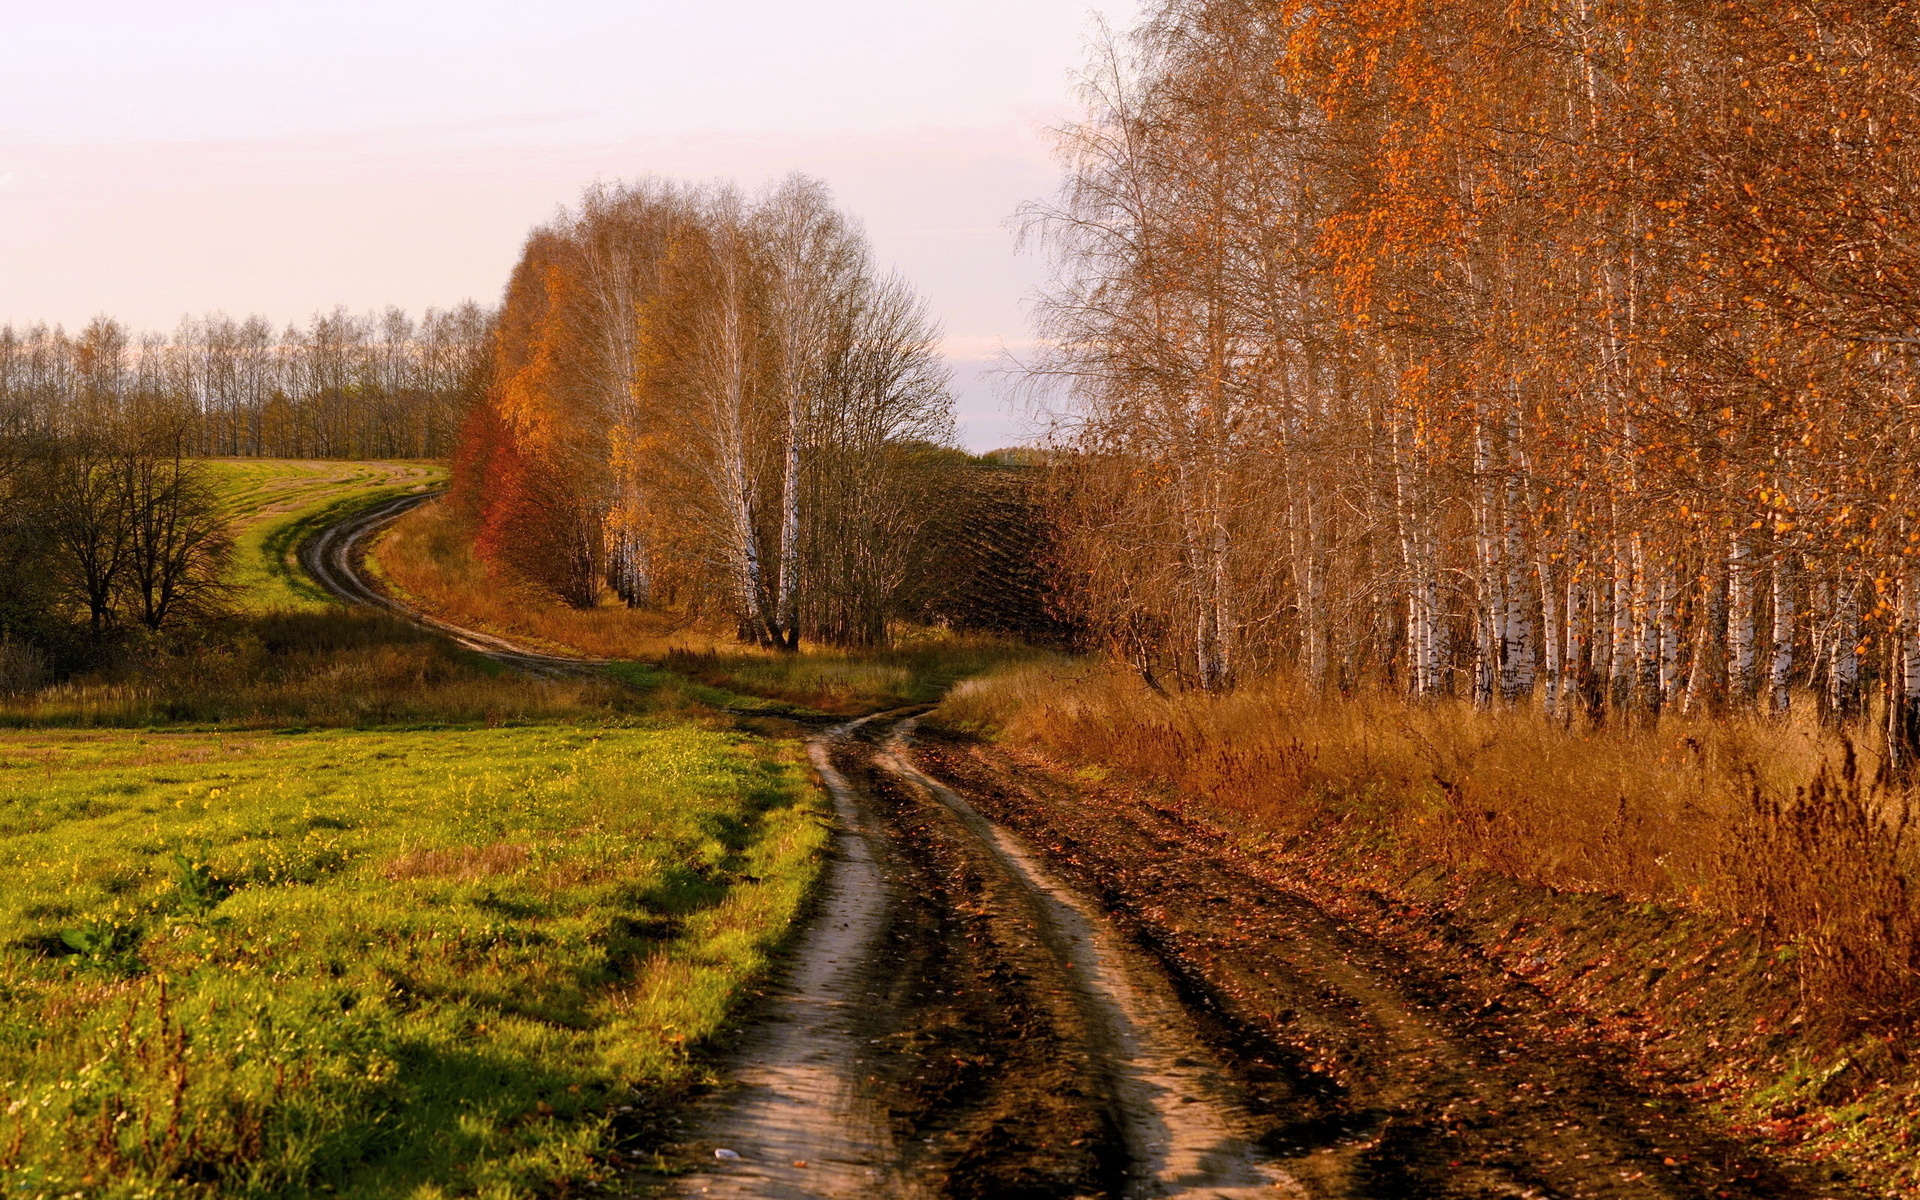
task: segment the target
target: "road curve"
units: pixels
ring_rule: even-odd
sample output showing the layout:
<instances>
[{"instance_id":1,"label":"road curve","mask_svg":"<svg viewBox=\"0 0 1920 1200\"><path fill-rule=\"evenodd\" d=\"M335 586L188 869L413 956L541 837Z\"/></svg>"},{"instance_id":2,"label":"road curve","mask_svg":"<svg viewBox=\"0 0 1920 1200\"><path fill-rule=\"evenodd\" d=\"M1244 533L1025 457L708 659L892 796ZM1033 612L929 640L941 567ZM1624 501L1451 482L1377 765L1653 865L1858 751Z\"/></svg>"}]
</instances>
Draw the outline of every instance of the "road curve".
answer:
<instances>
[{"instance_id":1,"label":"road curve","mask_svg":"<svg viewBox=\"0 0 1920 1200\"><path fill-rule=\"evenodd\" d=\"M372 538L413 508L442 496L441 491L402 496L374 505L325 528L301 544L297 552L302 567L317 584L343 601L387 611L412 623L443 634L465 648L526 672L546 677L576 674L604 664L609 660L555 655L532 650L500 637L443 622L405 604L378 589L363 576L364 556Z\"/></svg>"}]
</instances>

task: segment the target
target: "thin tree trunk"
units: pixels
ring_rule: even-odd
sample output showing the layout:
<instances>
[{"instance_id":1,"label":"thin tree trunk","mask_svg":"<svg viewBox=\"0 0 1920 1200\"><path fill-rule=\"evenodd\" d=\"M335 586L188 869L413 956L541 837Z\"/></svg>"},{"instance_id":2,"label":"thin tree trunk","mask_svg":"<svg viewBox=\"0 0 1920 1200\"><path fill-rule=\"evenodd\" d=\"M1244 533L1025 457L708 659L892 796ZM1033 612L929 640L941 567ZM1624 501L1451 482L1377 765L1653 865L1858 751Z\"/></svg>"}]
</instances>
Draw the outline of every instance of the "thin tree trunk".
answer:
<instances>
[{"instance_id":1,"label":"thin tree trunk","mask_svg":"<svg viewBox=\"0 0 1920 1200\"><path fill-rule=\"evenodd\" d=\"M1828 679L1828 708L1837 719L1844 721L1856 713L1859 702L1859 618L1856 585L1852 579L1847 579L1838 586L1836 599L1833 641Z\"/></svg>"},{"instance_id":2,"label":"thin tree trunk","mask_svg":"<svg viewBox=\"0 0 1920 1200\"><path fill-rule=\"evenodd\" d=\"M1793 574L1788 554L1784 551L1776 557L1772 573L1772 624L1771 657L1769 676L1771 707L1776 714L1786 714L1790 708L1792 675L1794 664L1794 617Z\"/></svg>"},{"instance_id":3,"label":"thin tree trunk","mask_svg":"<svg viewBox=\"0 0 1920 1200\"><path fill-rule=\"evenodd\" d=\"M1727 561L1727 699L1730 707L1746 703L1752 695L1755 642L1755 611L1750 554L1744 533L1736 533L1731 540Z\"/></svg>"}]
</instances>

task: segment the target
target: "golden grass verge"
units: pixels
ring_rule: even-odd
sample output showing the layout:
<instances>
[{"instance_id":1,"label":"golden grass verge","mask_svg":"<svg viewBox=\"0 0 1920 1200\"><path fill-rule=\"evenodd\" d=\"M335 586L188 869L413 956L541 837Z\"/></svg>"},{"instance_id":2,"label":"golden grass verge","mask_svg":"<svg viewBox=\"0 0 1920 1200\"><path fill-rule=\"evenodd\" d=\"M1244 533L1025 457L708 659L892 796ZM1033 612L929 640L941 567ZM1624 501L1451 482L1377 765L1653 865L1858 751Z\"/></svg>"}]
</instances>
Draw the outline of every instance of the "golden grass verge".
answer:
<instances>
[{"instance_id":1,"label":"golden grass verge","mask_svg":"<svg viewBox=\"0 0 1920 1200\"><path fill-rule=\"evenodd\" d=\"M1920 907L1910 825L1913 791L1846 736L1809 718L1670 718L1641 725L1592 727L1554 721L1529 708L1484 710L1456 701L1421 702L1377 692L1327 699L1280 678L1224 695L1156 693L1130 674L1098 662L1050 658L958 684L941 709L942 720L1031 748L1097 776L1107 770L1196 798L1235 827L1287 842L1309 841L1386 861L1402 874L1432 866L1487 871L1532 885L1666 904L1755 924L1782 943L1819 1010L1849 1028L1903 1023L1920 1014Z\"/></svg>"}]
</instances>

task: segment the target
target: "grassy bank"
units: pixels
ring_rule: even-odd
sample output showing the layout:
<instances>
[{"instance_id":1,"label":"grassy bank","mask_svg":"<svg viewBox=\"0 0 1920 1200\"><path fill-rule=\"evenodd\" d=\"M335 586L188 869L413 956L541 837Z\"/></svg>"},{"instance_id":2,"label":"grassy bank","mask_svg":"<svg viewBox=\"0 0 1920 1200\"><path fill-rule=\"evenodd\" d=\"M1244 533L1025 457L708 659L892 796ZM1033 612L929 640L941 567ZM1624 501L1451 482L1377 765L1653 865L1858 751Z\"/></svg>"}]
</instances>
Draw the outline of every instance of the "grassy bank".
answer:
<instances>
[{"instance_id":1,"label":"grassy bank","mask_svg":"<svg viewBox=\"0 0 1920 1200\"><path fill-rule=\"evenodd\" d=\"M687 1082L690 1047L712 1031L806 894L824 832L792 755L768 743L695 728L544 727L460 732L339 732L286 736L42 733L0 735L0 1113L0 1165L12 1196L277 1195L318 1190L349 1196L532 1195L591 1178L618 1106Z\"/></svg>"},{"instance_id":2,"label":"grassy bank","mask_svg":"<svg viewBox=\"0 0 1920 1200\"><path fill-rule=\"evenodd\" d=\"M232 514L235 543L230 581L237 588L236 606L245 612L321 609L332 602L301 573L293 555L301 539L338 516L391 496L441 485L447 472L440 464L404 462L358 462L262 459L215 459L207 462Z\"/></svg>"},{"instance_id":3,"label":"grassy bank","mask_svg":"<svg viewBox=\"0 0 1920 1200\"><path fill-rule=\"evenodd\" d=\"M1531 711L1482 711L1457 702L1413 703L1394 695L1317 698L1282 681L1222 696L1158 694L1127 673L1088 660L1032 662L958 685L939 718L1086 780L1147 788L1217 825L1232 842L1273 862L1325 905L1416 938L1450 938L1455 951L1525 976L1723 1103L1729 1123L1797 1147L1797 1153L1867 1165L1895 1188L1920 1189L1908 1146L1920 1137L1920 1076L1899 1049L1920 1016L1920 869L1907 825L1913 795L1865 750L1809 719L1667 719L1655 725L1593 728L1550 721Z\"/></svg>"},{"instance_id":4,"label":"grassy bank","mask_svg":"<svg viewBox=\"0 0 1920 1200\"><path fill-rule=\"evenodd\" d=\"M727 704L726 696L752 696L820 712L850 714L935 700L956 681L1000 665L1033 657L1033 652L1001 639L961 636L934 630L899 630L892 648L858 653L811 646L795 654L766 651L721 634L693 614L656 610L636 610L612 600L592 609L573 608L516 580L500 578L473 558L470 535L442 504L427 504L403 516L376 545L369 559L384 584L412 603L449 622L511 638L548 651L651 663L634 681L652 683L674 676L708 690L708 702Z\"/></svg>"}]
</instances>

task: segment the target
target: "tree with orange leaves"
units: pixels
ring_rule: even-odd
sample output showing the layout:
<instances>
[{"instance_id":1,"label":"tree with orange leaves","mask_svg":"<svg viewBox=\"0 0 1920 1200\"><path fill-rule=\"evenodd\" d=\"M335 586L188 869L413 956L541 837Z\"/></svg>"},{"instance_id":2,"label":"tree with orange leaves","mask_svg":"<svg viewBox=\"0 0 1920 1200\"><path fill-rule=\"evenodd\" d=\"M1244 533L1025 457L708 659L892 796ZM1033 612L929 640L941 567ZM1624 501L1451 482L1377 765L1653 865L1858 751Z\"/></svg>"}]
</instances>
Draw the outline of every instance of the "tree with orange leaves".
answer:
<instances>
[{"instance_id":1,"label":"tree with orange leaves","mask_svg":"<svg viewBox=\"0 0 1920 1200\"><path fill-rule=\"evenodd\" d=\"M1599 715L1727 705L1782 710L1804 698L1842 720L1880 683L1904 753L1920 740L1920 546L1911 393L1917 157L1905 134L1920 117L1920 47L1900 6L1695 0L1530 0L1523 2L1168 0L1129 38L1104 48L1089 83L1089 119L1063 132L1070 182L1058 201L1032 213L1059 266L1045 315L1054 350L1040 370L1068 385L1059 524L1086 618L1153 679L1220 689L1251 673L1295 669L1320 688L1365 682Z\"/></svg>"}]
</instances>

